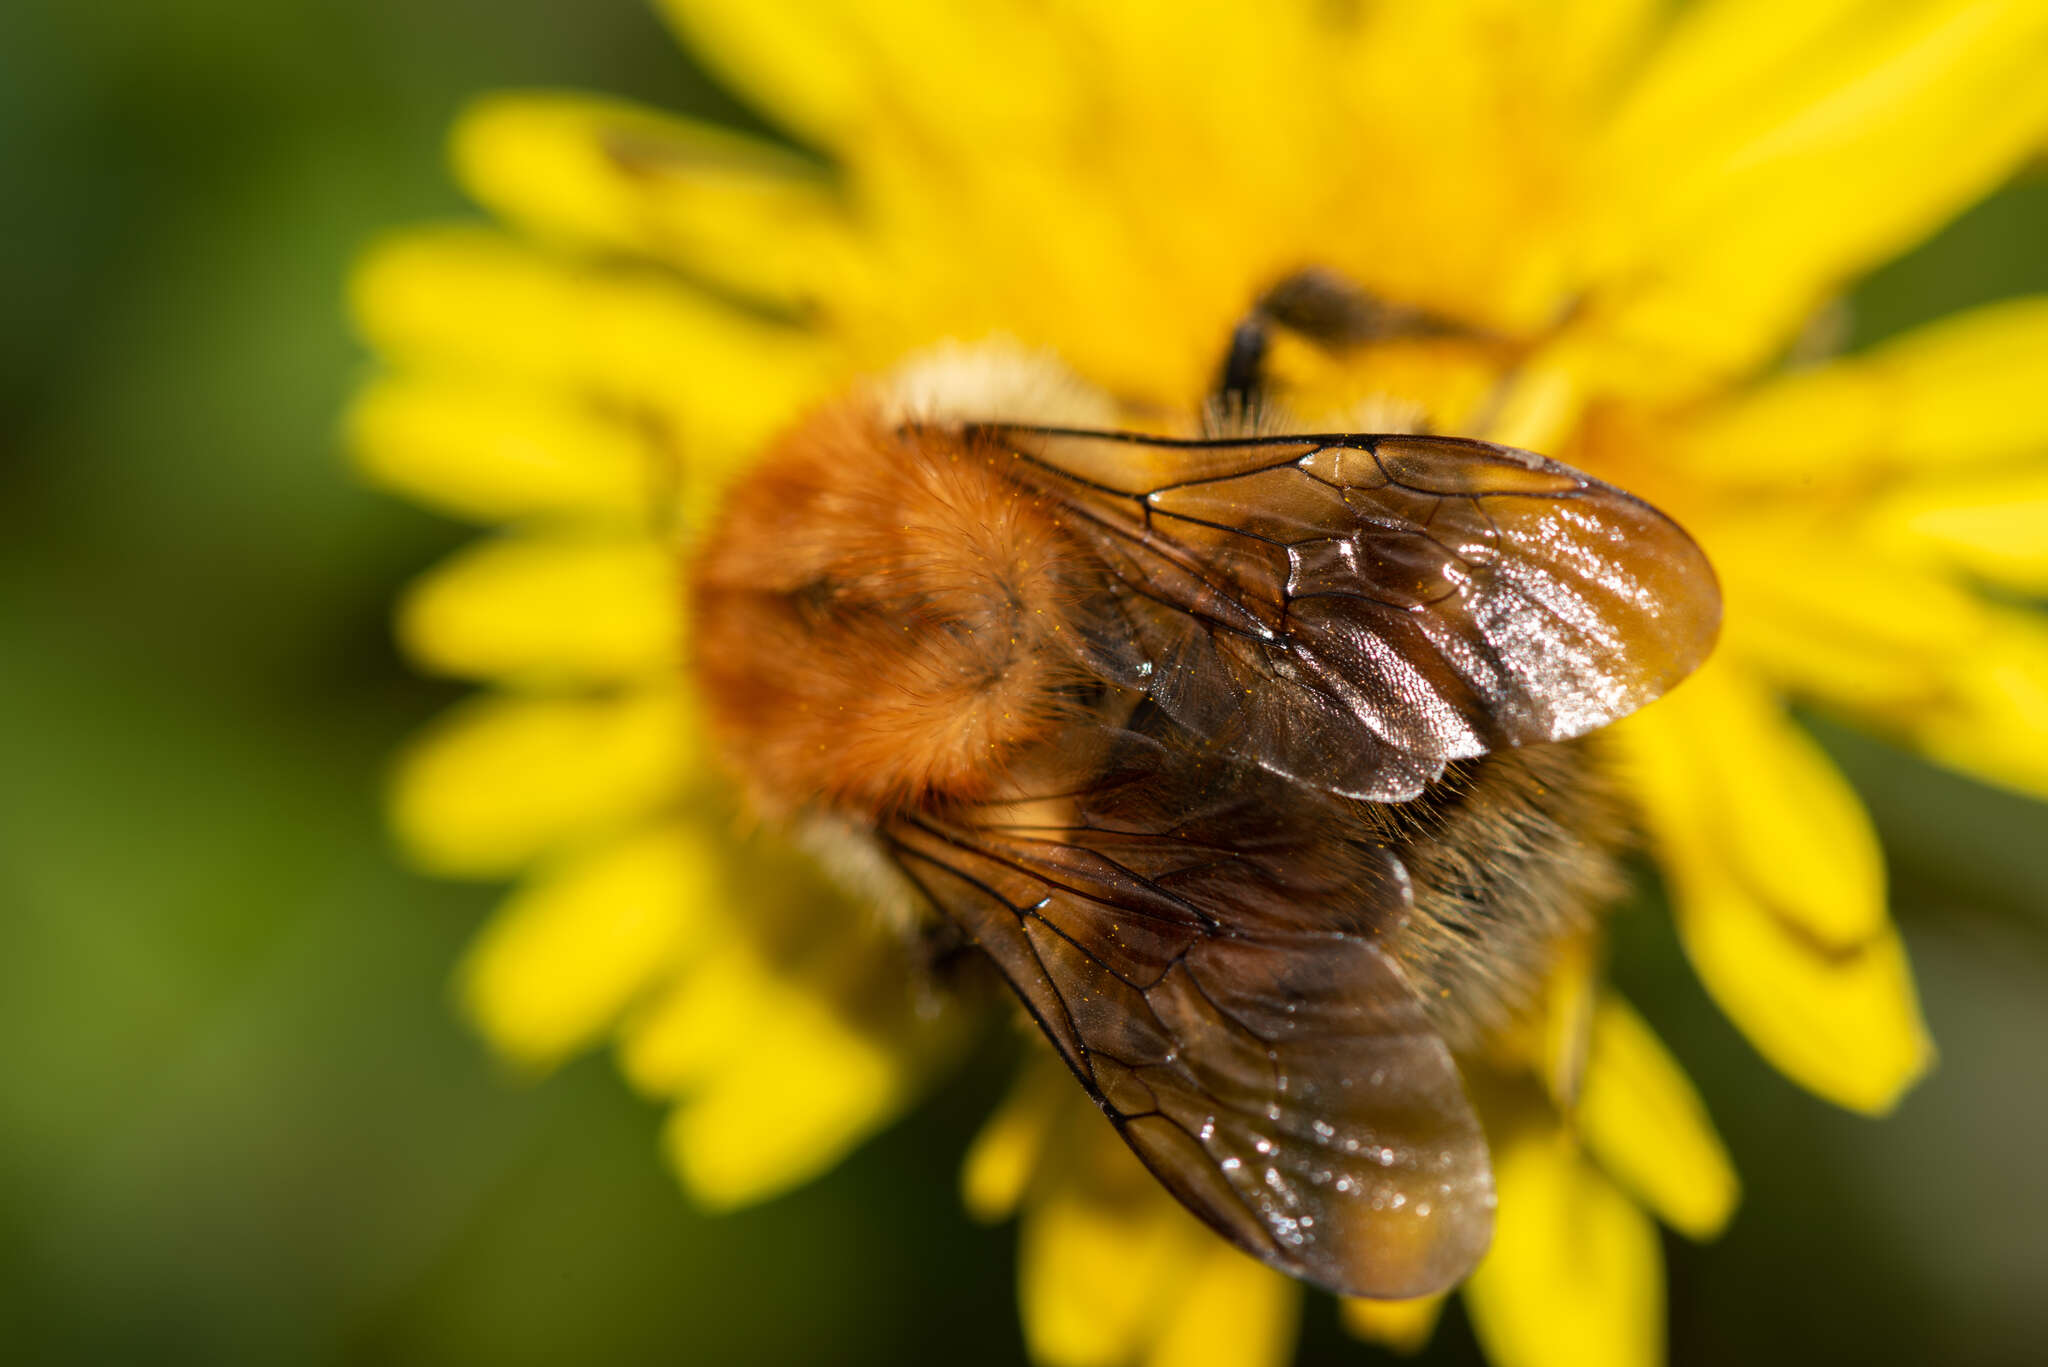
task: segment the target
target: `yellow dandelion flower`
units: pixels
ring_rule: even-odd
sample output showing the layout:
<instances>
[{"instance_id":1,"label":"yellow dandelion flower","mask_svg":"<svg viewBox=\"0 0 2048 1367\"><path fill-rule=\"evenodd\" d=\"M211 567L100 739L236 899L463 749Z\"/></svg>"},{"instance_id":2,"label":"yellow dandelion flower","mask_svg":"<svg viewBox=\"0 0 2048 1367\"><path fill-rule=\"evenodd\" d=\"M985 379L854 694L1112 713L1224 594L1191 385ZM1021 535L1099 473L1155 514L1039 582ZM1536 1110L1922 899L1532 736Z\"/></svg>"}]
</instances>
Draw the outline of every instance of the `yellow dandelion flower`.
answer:
<instances>
[{"instance_id":1,"label":"yellow dandelion flower","mask_svg":"<svg viewBox=\"0 0 2048 1367\"><path fill-rule=\"evenodd\" d=\"M453 156L464 185L504 226L413 230L372 252L354 282L355 313L386 369L351 411L351 443L370 478L499 531L424 577L401 610L401 637L424 667L491 686L417 742L397 771L393 812L423 867L521 882L460 970L463 1007L506 1058L537 1069L609 1040L633 1084L672 1107L665 1142L686 1186L715 1207L759 1200L815 1175L909 1104L959 1055L971 1009L929 988L909 936L861 907L862 877L746 826L710 751L686 662L680 568L736 476L806 407L939 342L1000 337L1047 351L1132 410L1194 412L1233 325L1272 283L1310 264L1464 331L1388 340L1334 357L1276 339L1275 384L1306 412L1393 403L1429 425L1537 449L1639 494L1686 524L1721 575L1726 625L1715 659L1671 698L1615 727L1607 748L1640 810L1688 954L1711 995L1771 1063L1820 1096L1866 1113L1887 1110L1930 1061L1869 818L1787 706L1826 708L1986 781L2048 797L2048 624L2012 601L2048 586L2048 300L1994 304L1857 354L1792 368L1780 360L1846 282L1919 240L2035 155L2048 128L2048 11L2035 0L1700 0L1670 15L1655 2L1037 6L663 0L684 42L821 157L610 100L539 92L483 100L458 125ZM1467 1063L1500 1192L1494 1243L1461 1294L1497 1367L1633 1367L1662 1360L1661 1223L1712 1238L1738 1199L1735 1172L1681 1067L1600 976L1591 941L1561 953L1538 1012ZM965 1199L979 1217L1021 1219L1024 1334L1045 1364L1283 1362L1292 1348L1296 1286L1210 1235L1163 1193L1050 1063L1030 1069L967 1156ZM1441 1300L1346 1302L1355 1332L1407 1350L1427 1340Z\"/></svg>"}]
</instances>

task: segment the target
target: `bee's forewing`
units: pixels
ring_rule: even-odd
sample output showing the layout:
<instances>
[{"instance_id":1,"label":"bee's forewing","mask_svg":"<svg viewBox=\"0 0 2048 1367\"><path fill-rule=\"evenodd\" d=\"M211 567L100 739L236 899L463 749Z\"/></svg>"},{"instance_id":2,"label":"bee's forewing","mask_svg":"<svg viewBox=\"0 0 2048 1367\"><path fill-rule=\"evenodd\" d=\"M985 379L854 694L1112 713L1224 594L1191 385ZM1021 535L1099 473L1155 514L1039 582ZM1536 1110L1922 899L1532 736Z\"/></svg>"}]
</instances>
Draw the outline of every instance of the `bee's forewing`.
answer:
<instances>
[{"instance_id":1,"label":"bee's forewing","mask_svg":"<svg viewBox=\"0 0 2048 1367\"><path fill-rule=\"evenodd\" d=\"M1719 586L1702 552L1672 520L1624 492L1530 453L1464 439L1409 436L1338 436L1183 442L1115 434L1004 426L987 430L1032 480L1066 505L1069 529L1103 559L1118 586L1078 640L1085 664L1106 679L1142 691L1209 742L1302 781L1369 801L1408 801L1453 761L1503 747L1582 736L1659 697L1705 659L1720 625Z\"/></svg>"}]
</instances>

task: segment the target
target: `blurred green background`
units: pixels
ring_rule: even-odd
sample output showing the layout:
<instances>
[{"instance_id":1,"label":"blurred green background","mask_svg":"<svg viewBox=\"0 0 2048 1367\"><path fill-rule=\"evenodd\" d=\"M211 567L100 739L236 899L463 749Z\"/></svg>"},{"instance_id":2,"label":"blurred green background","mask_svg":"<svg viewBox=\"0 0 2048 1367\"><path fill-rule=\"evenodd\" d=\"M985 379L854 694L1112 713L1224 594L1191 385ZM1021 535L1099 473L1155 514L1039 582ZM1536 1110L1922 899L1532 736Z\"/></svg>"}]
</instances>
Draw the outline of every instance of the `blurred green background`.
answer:
<instances>
[{"instance_id":1,"label":"blurred green background","mask_svg":"<svg viewBox=\"0 0 2048 1367\"><path fill-rule=\"evenodd\" d=\"M364 365L339 304L350 254L380 228L463 211L439 159L447 121L467 95L506 85L577 85L740 119L634 0L299 0L64 5L15 0L0 9L1 298L0 725L0 1354L35 1362L899 1362L943 1355L1017 1361L1011 1231L972 1227L954 1202L956 1157L1001 1081L985 1066L818 1185L761 1210L715 1219L691 1212L655 1156L657 1119L598 1057L538 1086L505 1079L447 1009L446 972L494 893L415 880L393 863L376 808L384 756L454 691L413 677L394 656L385 621L396 588L466 532L355 486L335 448L335 414ZM1818 724L1878 813L1942 1066L1887 1123L1832 1113L1765 1069L1699 994L1660 916L1642 909L1621 919L1621 978L1694 1072L1745 1175L1747 1203L1719 1245L1670 1247L1675 1362L2038 1362L2048 1324L2048 823L2042 811ZM1986 298L2048 288L2048 180L2032 176L1867 284L1855 302L1862 340ZM1321 1301L1311 1307L1302 1361L1369 1361ZM1444 1361L1477 1360L1455 1313L1437 1345Z\"/></svg>"}]
</instances>

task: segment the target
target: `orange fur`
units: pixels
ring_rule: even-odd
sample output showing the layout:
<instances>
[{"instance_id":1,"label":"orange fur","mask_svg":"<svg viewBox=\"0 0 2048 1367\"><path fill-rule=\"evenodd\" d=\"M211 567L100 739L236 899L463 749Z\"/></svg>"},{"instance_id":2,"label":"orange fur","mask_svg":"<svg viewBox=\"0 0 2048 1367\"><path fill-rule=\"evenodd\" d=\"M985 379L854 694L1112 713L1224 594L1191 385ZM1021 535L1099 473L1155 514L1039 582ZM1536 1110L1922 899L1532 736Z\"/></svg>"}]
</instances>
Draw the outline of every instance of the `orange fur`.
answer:
<instances>
[{"instance_id":1,"label":"orange fur","mask_svg":"<svg viewBox=\"0 0 2048 1367\"><path fill-rule=\"evenodd\" d=\"M898 428L862 399L825 408L783 438L738 490L699 561L694 581L697 663L720 741L763 809L785 814L816 800L876 816L911 804L986 794L1022 749L1054 731L1066 715L1061 691L1078 676L1056 645L1089 570L1038 497L1005 477L1009 456L942 428Z\"/></svg>"}]
</instances>

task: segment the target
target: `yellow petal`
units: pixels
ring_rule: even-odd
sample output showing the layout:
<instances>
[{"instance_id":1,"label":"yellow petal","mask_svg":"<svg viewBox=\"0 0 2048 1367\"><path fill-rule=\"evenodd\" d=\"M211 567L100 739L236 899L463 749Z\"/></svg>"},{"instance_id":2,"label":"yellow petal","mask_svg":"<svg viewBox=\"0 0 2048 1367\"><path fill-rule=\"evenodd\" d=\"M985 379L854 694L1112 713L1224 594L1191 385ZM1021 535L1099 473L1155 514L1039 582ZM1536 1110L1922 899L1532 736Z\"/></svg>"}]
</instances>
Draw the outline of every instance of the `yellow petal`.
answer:
<instances>
[{"instance_id":1,"label":"yellow petal","mask_svg":"<svg viewBox=\"0 0 2048 1367\"><path fill-rule=\"evenodd\" d=\"M860 905L825 875L817 860L785 840L728 827L720 844L731 886L744 891L744 911L726 923L731 935L622 1028L621 1063L633 1084L656 1095L672 1096L707 1087L751 1038L778 1039L778 1016L807 1021L821 1007L842 1026L865 1037L887 1041L891 1052L927 1065L940 1063L965 1036L964 1021L951 1000L920 989L917 952L904 921L885 919L874 905Z\"/></svg>"},{"instance_id":2,"label":"yellow petal","mask_svg":"<svg viewBox=\"0 0 2048 1367\"><path fill-rule=\"evenodd\" d=\"M1615 732L1642 757L1653 751L1661 768L1638 774L1658 840L1689 852L1698 849L1791 933L1811 939L1815 952L1852 951L1888 928L1883 852L1860 799L1818 745L1786 713L1782 703L1732 656L1714 660L1668 699Z\"/></svg>"},{"instance_id":3,"label":"yellow petal","mask_svg":"<svg viewBox=\"0 0 2048 1367\"><path fill-rule=\"evenodd\" d=\"M488 1040L509 1059L524 1066L547 1067L595 1041L631 1003L693 952L723 895L715 857L699 833L681 826L668 826L619 841L523 888L497 913L466 955L458 979L464 1009Z\"/></svg>"},{"instance_id":4,"label":"yellow petal","mask_svg":"<svg viewBox=\"0 0 2048 1367\"><path fill-rule=\"evenodd\" d=\"M1704 542L1722 580L1727 609L1721 656L1743 655L1788 691L1856 710L1897 713L1927 705L1940 696L1947 664L1975 650L1985 634L1985 610L1978 599L1955 582L1885 555L1858 532L1848 511L1834 513L1824 504L1794 512L1749 514L1737 524L1709 528Z\"/></svg>"},{"instance_id":5,"label":"yellow petal","mask_svg":"<svg viewBox=\"0 0 2048 1367\"><path fill-rule=\"evenodd\" d=\"M415 230L369 252L352 277L352 307L365 336L380 353L413 369L507 383L551 386L647 423L659 439L675 442L691 465L729 466L821 393L837 371L815 335L745 316L658 270L572 263L489 230L457 228Z\"/></svg>"},{"instance_id":6,"label":"yellow petal","mask_svg":"<svg viewBox=\"0 0 2048 1367\"><path fill-rule=\"evenodd\" d=\"M1211 1238L1197 1251L1189 1268L1176 1279L1175 1303L1168 1308L1163 1328L1147 1349L1143 1361L1147 1367L1283 1367L1293 1359L1301 1294L1299 1286L1219 1239Z\"/></svg>"},{"instance_id":7,"label":"yellow petal","mask_svg":"<svg viewBox=\"0 0 2048 1367\"><path fill-rule=\"evenodd\" d=\"M1549 367L1539 362L1522 367L1519 372L1508 378L1506 388L1485 432L1479 434L1489 440L1530 450L1555 451L1568 439L1583 413L1583 398L1572 376L1564 369Z\"/></svg>"},{"instance_id":8,"label":"yellow petal","mask_svg":"<svg viewBox=\"0 0 2048 1367\"><path fill-rule=\"evenodd\" d=\"M1932 1062L1932 1047L1922 1023L1906 957L1895 931L1882 932L1854 952L1820 952L1750 895L1703 864L1680 860L1672 866L1680 934L1691 961L1710 994L1764 1056L1801 1086L1836 1104L1873 1115L1889 1111Z\"/></svg>"},{"instance_id":9,"label":"yellow petal","mask_svg":"<svg viewBox=\"0 0 2048 1367\"><path fill-rule=\"evenodd\" d=\"M1475 1333L1493 1367L1654 1367L1664 1359L1663 1265L1657 1233L1652 1222L1580 1155L1564 1131L1534 1124L1494 1148L1499 1207L1494 1244L1465 1287L1466 1304Z\"/></svg>"},{"instance_id":10,"label":"yellow petal","mask_svg":"<svg viewBox=\"0 0 2048 1367\"><path fill-rule=\"evenodd\" d=\"M1898 558L1862 527L1810 516L1748 517L1737 531L1717 528L1705 539L1723 580L1730 612L1720 658L1743 656L1786 688L1872 719L1937 760L1989 781L2032 794L2048 794L2048 628L2039 614L1992 605L1938 569Z\"/></svg>"},{"instance_id":11,"label":"yellow petal","mask_svg":"<svg viewBox=\"0 0 2048 1367\"><path fill-rule=\"evenodd\" d=\"M1296 1285L1229 1246L1175 1202L1070 1083L1060 1096L1041 1176L1024 1207L1020 1233L1019 1298L1031 1357L1045 1367L1124 1367L1189 1363L1209 1367L1278 1367L1291 1353L1300 1293Z\"/></svg>"},{"instance_id":12,"label":"yellow petal","mask_svg":"<svg viewBox=\"0 0 2048 1367\"><path fill-rule=\"evenodd\" d=\"M1405 1356L1420 1352L1431 1340L1447 1296L1440 1294L1411 1300L1379 1301L1351 1299L1340 1302L1340 1313L1345 1328L1353 1334Z\"/></svg>"},{"instance_id":13,"label":"yellow petal","mask_svg":"<svg viewBox=\"0 0 2048 1367\"><path fill-rule=\"evenodd\" d=\"M1793 1080L1835 1103L1870 1113L1885 1110L1925 1070L1929 1049L1902 948L1882 909L1882 869L1866 819L1844 786L1781 717L1775 724L1756 684L1725 658L1616 732L1671 892L1680 937L1708 992L1758 1049Z\"/></svg>"},{"instance_id":14,"label":"yellow petal","mask_svg":"<svg viewBox=\"0 0 2048 1367\"><path fill-rule=\"evenodd\" d=\"M1328 79L1330 103L1321 118L1339 131L1337 146L1302 183L1331 182L1352 192L1341 204L1358 216L1341 234L1324 228L1312 254L1393 298L1414 301L1512 333L1551 324L1567 298L1566 253L1581 225L1573 222L1590 120L1611 101L1616 73L1640 41L1654 8L1637 3L1574 3L1537 6L1481 0L1477 3L1365 6L1341 68ZM1498 224L1514 223L1514 250L1498 250ZM1321 91L1276 95L1285 104L1312 102Z\"/></svg>"},{"instance_id":15,"label":"yellow petal","mask_svg":"<svg viewBox=\"0 0 2048 1367\"><path fill-rule=\"evenodd\" d=\"M546 513L645 522L653 512L659 461L666 455L642 428L618 414L529 389L385 378L358 395L347 416L347 440L360 469L373 481L421 502L464 517L498 522Z\"/></svg>"},{"instance_id":16,"label":"yellow petal","mask_svg":"<svg viewBox=\"0 0 2048 1367\"><path fill-rule=\"evenodd\" d=\"M1853 357L1787 375L1690 418L1671 447L1672 459L1720 481L1801 484L1882 469L1927 474L1935 494L1956 477L1956 466L1979 466L2048 452L2048 396L2039 380L2048 370L2048 297L1996 303L1944 319Z\"/></svg>"},{"instance_id":17,"label":"yellow petal","mask_svg":"<svg viewBox=\"0 0 2048 1367\"><path fill-rule=\"evenodd\" d=\"M1770 0L1715 0L1689 8L1617 117L1596 183L1604 195L1586 267L1595 279L1617 282L1608 301L1588 313L1637 353L1657 358L1637 379L1682 389L1688 371L1726 375L1750 369L1784 341L1840 282L1911 245L2010 174L2037 146L2048 117L2048 87L2038 77L2048 59L2048 12L2036 1L1775 4Z\"/></svg>"},{"instance_id":18,"label":"yellow petal","mask_svg":"<svg viewBox=\"0 0 2048 1367\"><path fill-rule=\"evenodd\" d=\"M908 953L899 931L863 914L785 843L728 835L721 848L731 887L744 891L744 907L721 923L721 937L620 1028L620 1065L636 1088L677 1101L664 1135L666 1149L687 1189L703 1204L724 1208L762 1200L817 1175L901 1111L966 1038L958 1013L920 999L904 982Z\"/></svg>"},{"instance_id":19,"label":"yellow petal","mask_svg":"<svg viewBox=\"0 0 2048 1367\"><path fill-rule=\"evenodd\" d=\"M1938 761L1990 782L2048 799L2048 622L2039 614L2004 608L1986 613L1986 630L1969 651L1949 660L1940 700L1908 718L1907 732L1922 751Z\"/></svg>"},{"instance_id":20,"label":"yellow petal","mask_svg":"<svg viewBox=\"0 0 2048 1367\"><path fill-rule=\"evenodd\" d=\"M1954 474L1911 482L1879 498L1869 514L1867 528L1880 546L1912 558L1934 560L1960 569L1980 579L2036 596L2048 596L2048 461L2023 469L1979 474ZM2043 450L2048 453L2048 432L2043 432ZM2043 359L2041 373L2048 373L2048 356Z\"/></svg>"},{"instance_id":21,"label":"yellow petal","mask_svg":"<svg viewBox=\"0 0 2048 1367\"><path fill-rule=\"evenodd\" d=\"M1738 133L1719 126L1733 115L1754 117L1744 103L1758 85L1767 83L1775 67L1789 65L1799 53L1819 45L1867 4L1865 0L1809 0L1777 10L1759 0L1718 0L1690 6L1676 17L1641 67L1607 134L1612 156L1633 161L1644 158L1659 138L1736 140Z\"/></svg>"},{"instance_id":22,"label":"yellow petal","mask_svg":"<svg viewBox=\"0 0 2048 1367\"><path fill-rule=\"evenodd\" d=\"M656 0L657 8L699 58L786 125L824 142L841 141L867 110L871 91L862 51L849 41L842 7L827 2L739 5L709 0Z\"/></svg>"},{"instance_id":23,"label":"yellow petal","mask_svg":"<svg viewBox=\"0 0 2048 1367\"><path fill-rule=\"evenodd\" d=\"M494 697L473 701L439 719L408 749L396 772L391 806L394 824L412 859L434 873L487 878L511 874L553 849L602 832L646 811L679 788L698 757L697 737L679 694L667 690L598 699Z\"/></svg>"},{"instance_id":24,"label":"yellow petal","mask_svg":"<svg viewBox=\"0 0 2048 1367\"><path fill-rule=\"evenodd\" d=\"M682 591L672 558L650 540L562 536L508 536L467 547L415 582L400 610L399 633L402 644L424 669L463 676L504 679L524 684L601 682L658 677L677 667Z\"/></svg>"},{"instance_id":25,"label":"yellow petal","mask_svg":"<svg viewBox=\"0 0 2048 1367\"><path fill-rule=\"evenodd\" d=\"M1162 212L1198 182L1220 203L1259 204L1301 187L1300 168L1316 166L1313 148L1330 142L1307 102L1274 97L1270 77L1293 56L1297 83L1320 54L1300 47L1308 26L1293 7L1251 11L1159 5L1027 9L922 1L886 10L837 6L834 17L859 31L847 37L884 93L874 126L848 147L861 201L890 250L889 342L899 347L940 335L974 338L996 332L1055 349L1082 373L1120 395L1176 403L1199 399L1219 343L1261 286L1303 259L1302 227L1316 220L1309 207L1288 216ZM1228 50L1238 59L1218 67L1205 54Z\"/></svg>"},{"instance_id":26,"label":"yellow petal","mask_svg":"<svg viewBox=\"0 0 2048 1367\"><path fill-rule=\"evenodd\" d=\"M1014 1213L1036 1171L1061 1110L1075 1084L1069 1072L1042 1051L1035 1051L1000 1107L980 1128L967 1154L962 1171L963 1201L972 1217L987 1222L1001 1221Z\"/></svg>"},{"instance_id":27,"label":"yellow petal","mask_svg":"<svg viewBox=\"0 0 2048 1367\"><path fill-rule=\"evenodd\" d=\"M1555 1106L1567 1111L1574 1103L1582 1086L1595 1014L1598 969L1593 936L1581 935L1559 947L1556 960L1544 982L1540 1048L1537 1064L1546 1088Z\"/></svg>"},{"instance_id":28,"label":"yellow petal","mask_svg":"<svg viewBox=\"0 0 2048 1367\"><path fill-rule=\"evenodd\" d=\"M818 1176L900 1111L910 1098L915 1076L911 1061L891 1048L888 1042L853 1028L821 997L794 987L778 995L772 1015L751 1010L738 1019L700 1021L702 1028L721 1031L714 1071L676 1106L665 1129L664 1144L688 1191L706 1206L725 1210L767 1199Z\"/></svg>"},{"instance_id":29,"label":"yellow petal","mask_svg":"<svg viewBox=\"0 0 2048 1367\"><path fill-rule=\"evenodd\" d=\"M624 251L677 264L735 291L791 308L843 291L861 253L843 205L818 167L780 148L729 130L614 101L583 96L533 93L491 95L464 112L453 137L456 171L474 197L499 215L540 235L580 246Z\"/></svg>"},{"instance_id":30,"label":"yellow petal","mask_svg":"<svg viewBox=\"0 0 2048 1367\"><path fill-rule=\"evenodd\" d=\"M1064 1187L1033 1203L1025 1212L1020 1239L1020 1301L1027 1342L1032 1358L1045 1367L1115 1367L1136 1358L1154 1332L1164 1293L1182 1267L1187 1233L1170 1217L1179 1213L1162 1190L1156 1199L1145 1193L1116 1204Z\"/></svg>"},{"instance_id":31,"label":"yellow petal","mask_svg":"<svg viewBox=\"0 0 2048 1367\"><path fill-rule=\"evenodd\" d=\"M1694 1239L1714 1238L1732 1214L1740 1192L1734 1169L1691 1082L1644 1021L1616 995L1609 993L1601 999L1592 1026L1585 1082L1573 1115L1583 1144L1605 1169L1667 1224Z\"/></svg>"},{"instance_id":32,"label":"yellow petal","mask_svg":"<svg viewBox=\"0 0 2048 1367\"><path fill-rule=\"evenodd\" d=\"M770 1023L781 1008L802 1009L803 989L784 975L771 970L742 933L721 936L687 972L671 982L621 1027L617 1048L621 1069L633 1086L653 1097L675 1097L703 1085L725 1067L753 1031Z\"/></svg>"},{"instance_id":33,"label":"yellow petal","mask_svg":"<svg viewBox=\"0 0 2048 1367\"><path fill-rule=\"evenodd\" d=\"M1071 105L1071 73L1093 71L1117 55L1117 46L1084 48L1078 22L1088 16L1059 7L963 6L939 0L897 0L885 7L816 0L793 0L771 7L725 5L697 0L662 0L661 8L709 63L810 137L838 148L859 172L861 162L908 156L943 164L963 181L988 168L973 163L1030 159L1036 129L1056 146L1071 147L1074 128L1053 120L1053 111ZM1114 118L1118 101L1100 101L1097 115ZM1003 148L1002 158L973 157L975 149ZM1194 15L1185 26L1200 32L1212 26Z\"/></svg>"}]
</instances>

